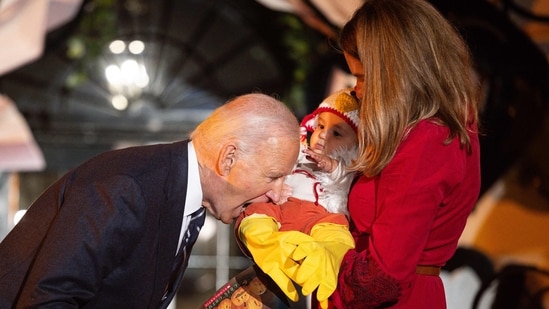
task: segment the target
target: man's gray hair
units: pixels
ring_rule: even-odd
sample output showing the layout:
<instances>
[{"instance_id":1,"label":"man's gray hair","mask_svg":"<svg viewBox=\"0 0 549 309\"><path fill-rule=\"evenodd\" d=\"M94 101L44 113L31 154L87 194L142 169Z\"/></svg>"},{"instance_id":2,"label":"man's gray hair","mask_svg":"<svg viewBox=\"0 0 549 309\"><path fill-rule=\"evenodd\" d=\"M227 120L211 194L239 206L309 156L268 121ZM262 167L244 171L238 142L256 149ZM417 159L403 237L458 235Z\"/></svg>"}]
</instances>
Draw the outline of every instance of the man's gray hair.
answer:
<instances>
[{"instance_id":1,"label":"man's gray hair","mask_svg":"<svg viewBox=\"0 0 549 309\"><path fill-rule=\"evenodd\" d=\"M194 145L204 153L215 153L225 143L231 140L238 144L240 150L245 157L257 152L257 147L266 147L270 144L282 140L299 142L299 125L295 116L286 105L273 97L258 93L252 93L236 97L218 108L193 131L190 136Z\"/></svg>"}]
</instances>

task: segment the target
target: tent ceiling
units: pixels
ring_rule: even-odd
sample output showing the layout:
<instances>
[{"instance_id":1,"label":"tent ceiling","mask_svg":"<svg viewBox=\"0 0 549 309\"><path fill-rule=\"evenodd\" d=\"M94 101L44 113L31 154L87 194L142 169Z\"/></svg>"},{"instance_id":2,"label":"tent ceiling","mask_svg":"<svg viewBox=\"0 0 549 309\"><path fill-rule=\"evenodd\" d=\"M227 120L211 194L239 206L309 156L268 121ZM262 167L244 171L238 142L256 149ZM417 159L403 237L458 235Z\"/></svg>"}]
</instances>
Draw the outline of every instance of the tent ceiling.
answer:
<instances>
[{"instance_id":1,"label":"tent ceiling","mask_svg":"<svg viewBox=\"0 0 549 309\"><path fill-rule=\"evenodd\" d=\"M217 106L236 95L253 91L284 95L291 80L292 64L281 52L280 26L276 21L280 14L252 1L214 1L192 0L178 1L127 0L123 1L84 1L75 19L47 34L44 52L39 59L0 77L0 91L13 100L27 120L46 157L50 170L67 168L96 153L122 145L135 144L181 139Z\"/></svg>"}]
</instances>

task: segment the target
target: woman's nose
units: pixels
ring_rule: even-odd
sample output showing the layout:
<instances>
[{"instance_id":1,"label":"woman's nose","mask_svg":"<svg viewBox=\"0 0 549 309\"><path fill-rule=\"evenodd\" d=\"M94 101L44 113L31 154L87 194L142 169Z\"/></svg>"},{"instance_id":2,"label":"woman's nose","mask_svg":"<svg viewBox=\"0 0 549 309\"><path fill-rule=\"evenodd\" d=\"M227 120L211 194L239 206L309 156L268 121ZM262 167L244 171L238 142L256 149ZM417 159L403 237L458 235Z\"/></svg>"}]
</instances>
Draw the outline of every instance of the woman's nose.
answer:
<instances>
[{"instance_id":1,"label":"woman's nose","mask_svg":"<svg viewBox=\"0 0 549 309\"><path fill-rule=\"evenodd\" d=\"M357 83L353 89L354 95L357 100L360 100L361 98L361 92L360 88L358 84Z\"/></svg>"},{"instance_id":2,"label":"woman's nose","mask_svg":"<svg viewBox=\"0 0 549 309\"><path fill-rule=\"evenodd\" d=\"M357 78L357 80L355 85L353 88L354 94L355 92L355 97L358 101L362 100L362 96L363 92L364 82L363 78Z\"/></svg>"}]
</instances>

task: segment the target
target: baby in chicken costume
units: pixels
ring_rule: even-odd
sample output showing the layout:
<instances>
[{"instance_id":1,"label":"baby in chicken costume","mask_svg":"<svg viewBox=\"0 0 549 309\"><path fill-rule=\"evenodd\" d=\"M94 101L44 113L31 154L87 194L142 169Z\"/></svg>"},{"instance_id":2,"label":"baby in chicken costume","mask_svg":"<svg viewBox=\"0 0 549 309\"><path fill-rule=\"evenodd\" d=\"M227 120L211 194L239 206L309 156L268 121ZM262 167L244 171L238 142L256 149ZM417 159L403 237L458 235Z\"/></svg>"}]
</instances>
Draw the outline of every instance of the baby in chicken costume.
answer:
<instances>
[{"instance_id":1,"label":"baby in chicken costume","mask_svg":"<svg viewBox=\"0 0 549 309\"><path fill-rule=\"evenodd\" d=\"M346 166L356 157L358 149L357 127L358 123L358 103L349 88L328 96L317 109L302 120L301 129L302 150L292 174L288 176L285 182L291 193L286 200L278 204L268 203L253 203L246 208L236 222L237 239L244 253L252 257L257 265L272 278L291 300L298 301L298 294L292 281L301 286L303 295L307 295L316 290L316 297L322 307L327 306L327 299L335 289L337 281L337 275L341 261L347 250L354 248L354 241L348 230L347 196L355 173L347 171Z\"/></svg>"}]
</instances>

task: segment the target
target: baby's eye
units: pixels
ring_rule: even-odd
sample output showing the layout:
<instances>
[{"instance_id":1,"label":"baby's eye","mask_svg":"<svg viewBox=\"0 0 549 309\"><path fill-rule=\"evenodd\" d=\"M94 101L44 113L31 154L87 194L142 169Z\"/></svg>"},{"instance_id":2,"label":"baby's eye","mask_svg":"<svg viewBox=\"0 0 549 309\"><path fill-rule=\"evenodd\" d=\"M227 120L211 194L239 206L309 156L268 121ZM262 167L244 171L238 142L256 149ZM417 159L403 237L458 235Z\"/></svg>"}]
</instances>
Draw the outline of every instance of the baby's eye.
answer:
<instances>
[{"instance_id":1,"label":"baby's eye","mask_svg":"<svg viewBox=\"0 0 549 309\"><path fill-rule=\"evenodd\" d=\"M341 137L342 135L339 131L335 131L334 130L333 135L337 137Z\"/></svg>"}]
</instances>

